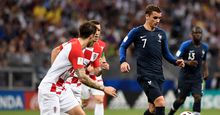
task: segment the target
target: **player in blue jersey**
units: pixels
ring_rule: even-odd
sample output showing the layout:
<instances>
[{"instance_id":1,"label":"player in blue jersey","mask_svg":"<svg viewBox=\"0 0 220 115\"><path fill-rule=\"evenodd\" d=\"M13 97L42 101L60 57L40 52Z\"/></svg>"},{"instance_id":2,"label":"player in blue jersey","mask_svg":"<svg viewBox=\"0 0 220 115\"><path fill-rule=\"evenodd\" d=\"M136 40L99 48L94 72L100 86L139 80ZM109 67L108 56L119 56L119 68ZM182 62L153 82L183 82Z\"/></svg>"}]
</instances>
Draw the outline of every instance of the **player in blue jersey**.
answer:
<instances>
[{"instance_id":1,"label":"player in blue jersey","mask_svg":"<svg viewBox=\"0 0 220 115\"><path fill-rule=\"evenodd\" d=\"M182 43L179 49L176 54L177 57L183 59L185 62L185 67L180 70L180 76L178 82L178 96L171 109L169 113L169 115L173 115L177 110L184 102L187 96L188 96L191 92L194 99L193 109L194 115L200 115L201 107L202 86L202 81L203 79L207 79L208 75L208 65L206 61L206 57L208 49L208 48L207 44L203 43L202 40L202 30L200 27L196 26L192 28L192 40L188 40Z\"/></svg>"},{"instance_id":2,"label":"player in blue jersey","mask_svg":"<svg viewBox=\"0 0 220 115\"><path fill-rule=\"evenodd\" d=\"M137 63L137 80L139 84L143 89L148 98L149 105L149 109L145 111L144 115L164 115L165 113L165 101L161 90L164 79L162 67L162 57L163 57L168 61L173 64L176 65L183 67L184 66L184 62L182 59L178 60L172 55L171 54L168 48L168 44L166 34L161 28L157 27L159 23L162 16L162 13L159 7L155 5L148 5L145 10L145 14L146 22L142 25L138 27L132 29L124 39L120 46L120 61L121 65L120 66L121 72L129 72L130 70L130 66L126 61L126 50L132 42L133 43L134 43L136 53Z\"/></svg>"}]
</instances>

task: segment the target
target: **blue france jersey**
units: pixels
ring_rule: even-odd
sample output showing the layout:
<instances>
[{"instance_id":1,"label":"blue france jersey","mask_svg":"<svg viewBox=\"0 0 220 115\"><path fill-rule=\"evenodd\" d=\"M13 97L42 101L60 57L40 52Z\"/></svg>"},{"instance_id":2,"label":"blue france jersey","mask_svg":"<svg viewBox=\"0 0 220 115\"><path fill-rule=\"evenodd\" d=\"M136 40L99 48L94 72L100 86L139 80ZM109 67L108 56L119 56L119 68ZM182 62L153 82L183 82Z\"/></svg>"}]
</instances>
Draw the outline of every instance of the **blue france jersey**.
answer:
<instances>
[{"instance_id":1,"label":"blue france jersey","mask_svg":"<svg viewBox=\"0 0 220 115\"><path fill-rule=\"evenodd\" d=\"M133 43L134 43L137 61L137 72L138 76L153 76L153 78L158 79L158 78L154 76L162 76L162 79L164 79L163 77L162 62L162 56L168 61L173 64L176 64L176 60L173 55L172 56L168 48L167 38L165 32L161 29L156 27L154 31L149 31L145 29L143 25L136 28L133 28L124 39L120 46L119 52L120 54L120 63L126 61L126 50L132 42Z\"/></svg>"},{"instance_id":2,"label":"blue france jersey","mask_svg":"<svg viewBox=\"0 0 220 115\"><path fill-rule=\"evenodd\" d=\"M192 67L187 65L183 68L182 68L180 72L182 75L183 76L187 77L188 76L192 76L188 78L191 79L198 79L198 77L202 78L201 71L202 65L202 61L206 61L206 58L208 49L208 45L204 43L201 43L201 45L197 47L194 46L196 45L194 45L192 40L188 40L184 42L183 42L180 47L176 54L176 55L178 58L182 58L184 60L194 60L198 61L198 65L196 67Z\"/></svg>"}]
</instances>

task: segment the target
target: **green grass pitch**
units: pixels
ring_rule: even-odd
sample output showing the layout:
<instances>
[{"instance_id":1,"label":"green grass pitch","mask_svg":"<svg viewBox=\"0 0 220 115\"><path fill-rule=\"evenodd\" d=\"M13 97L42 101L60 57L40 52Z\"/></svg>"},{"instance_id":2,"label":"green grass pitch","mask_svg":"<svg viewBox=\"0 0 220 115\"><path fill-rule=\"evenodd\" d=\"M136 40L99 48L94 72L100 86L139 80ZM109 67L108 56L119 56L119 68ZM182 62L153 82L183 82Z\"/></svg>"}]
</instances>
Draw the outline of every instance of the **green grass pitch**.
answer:
<instances>
[{"instance_id":1,"label":"green grass pitch","mask_svg":"<svg viewBox=\"0 0 220 115\"><path fill-rule=\"evenodd\" d=\"M112 110L106 109L105 111L105 115L143 115L144 110L142 109L135 109L121 110L123 109L116 110ZM0 115L39 115L39 111L0 111ZM203 109L201 113L201 115L220 115L220 109ZM93 115L93 111L91 110L86 110L86 114L89 115ZM181 114L179 113L185 110L181 109L175 114L177 115ZM168 111L169 110L166 110L166 114Z\"/></svg>"}]
</instances>

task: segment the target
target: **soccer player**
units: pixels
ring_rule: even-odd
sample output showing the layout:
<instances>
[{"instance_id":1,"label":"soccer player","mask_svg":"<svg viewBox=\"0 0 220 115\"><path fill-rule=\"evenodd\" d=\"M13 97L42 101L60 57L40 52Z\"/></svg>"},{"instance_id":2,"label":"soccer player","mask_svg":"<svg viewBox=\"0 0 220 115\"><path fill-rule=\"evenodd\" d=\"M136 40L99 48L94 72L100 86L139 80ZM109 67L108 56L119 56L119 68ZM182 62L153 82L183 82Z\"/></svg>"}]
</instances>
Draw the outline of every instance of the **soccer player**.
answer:
<instances>
[{"instance_id":1,"label":"soccer player","mask_svg":"<svg viewBox=\"0 0 220 115\"><path fill-rule=\"evenodd\" d=\"M97 29L98 28L94 38L94 42L90 43L83 51L84 55L84 65L86 68L87 72L93 80L98 82L98 83L103 85L103 81L101 75L98 75L98 77L96 77L97 73L99 73L101 72L100 67L101 65L102 69L108 70L109 69L109 65L106 61L103 50L105 46L105 43L98 38L100 38L100 34L101 26L99 22L95 20L88 21L96 25ZM94 114L97 115L103 115L104 113L104 108L103 104L104 96L104 92L93 88L91 88L83 84L81 87L81 82L76 79L77 78L73 76L73 77L68 78L67 83L66 81L67 86L71 89L74 95L81 104L81 93L82 95L83 105L84 107L88 105L89 97L90 97L90 93L93 95L96 103L95 108ZM65 44L65 43L61 45L53 49L53 50L51 54L51 60L52 64L57 55L62 49ZM82 90L82 94L81 92Z\"/></svg>"},{"instance_id":2,"label":"soccer player","mask_svg":"<svg viewBox=\"0 0 220 115\"><path fill-rule=\"evenodd\" d=\"M97 29L95 25L91 23L87 22L83 24L82 24L79 29L79 35L80 37L78 39L74 39L66 44L56 57L52 65L48 71L46 75L41 82L38 88L38 100L40 108L40 114L43 115L60 115L60 112L65 112L71 115L85 115L85 113L74 96L73 93L67 93L72 91L68 88L67 89L64 87L64 83L69 76L69 72L72 71L77 75L79 80L83 83L89 86L97 89L102 90L106 93L112 96L116 96L116 90L112 87L106 87L95 82L87 75L86 76L84 67L83 63L83 60L84 56L82 52L82 49L92 42Z\"/></svg>"},{"instance_id":3,"label":"soccer player","mask_svg":"<svg viewBox=\"0 0 220 115\"><path fill-rule=\"evenodd\" d=\"M94 115L104 115L104 103L103 105L104 99L104 92L87 86L83 84L82 85L82 103L85 108L88 105L90 94L94 96L95 102L95 104ZM105 43L99 39L98 40L96 43L93 44L97 44L101 47L102 51L102 57L101 55L100 60L101 68L105 70L109 70L109 65L106 61L106 59L103 51L105 46ZM103 85L103 82L102 75L97 76L94 74L90 72L89 74L90 76L93 80L98 82L98 83ZM98 21L94 20L90 20L92 21L88 21L90 22L94 24L95 24L99 31L100 29L101 31L101 25ZM99 32L96 37L100 38L100 32Z\"/></svg>"},{"instance_id":4,"label":"soccer player","mask_svg":"<svg viewBox=\"0 0 220 115\"><path fill-rule=\"evenodd\" d=\"M173 105L169 113L169 115L173 115L184 102L187 96L188 96L191 92L194 99L193 109L194 115L200 115L201 110L201 106L202 86L202 81L203 79L207 79L208 75L208 65L206 59L208 48L207 44L203 43L202 40L202 29L198 26L196 26L192 28L192 40L188 40L182 43L179 49L176 54L177 57L184 60L186 66L180 70L180 76L178 82L178 96Z\"/></svg>"},{"instance_id":5,"label":"soccer player","mask_svg":"<svg viewBox=\"0 0 220 115\"><path fill-rule=\"evenodd\" d=\"M131 30L121 43L119 53L120 51L120 61L121 65L120 66L121 72L129 72L130 70L130 66L126 61L126 50L132 42L133 43L134 43L136 53L137 63L137 81L139 84L143 89L148 98L149 105L149 109L145 111L144 115L165 115L165 102L164 98L162 94L162 84L164 80L163 72L162 67L162 57L163 57L168 61L173 64L182 67L184 67L184 62L182 59L178 60L172 55L171 54L168 48L168 46L166 34L161 28L157 27L162 17L162 13L159 7L151 4L146 7L145 12L145 18L146 20L144 24Z\"/></svg>"}]
</instances>

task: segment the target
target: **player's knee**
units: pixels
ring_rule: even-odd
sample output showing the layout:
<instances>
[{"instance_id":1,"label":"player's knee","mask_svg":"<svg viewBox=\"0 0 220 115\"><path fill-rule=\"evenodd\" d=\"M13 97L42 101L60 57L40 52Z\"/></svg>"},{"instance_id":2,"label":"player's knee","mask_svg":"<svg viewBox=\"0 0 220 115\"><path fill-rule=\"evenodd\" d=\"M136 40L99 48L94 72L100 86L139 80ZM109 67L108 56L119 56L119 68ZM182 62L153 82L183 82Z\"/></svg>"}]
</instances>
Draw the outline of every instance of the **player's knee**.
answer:
<instances>
[{"instance_id":1,"label":"player's knee","mask_svg":"<svg viewBox=\"0 0 220 115\"><path fill-rule=\"evenodd\" d=\"M165 101L163 96L161 96L157 98L154 100L154 105L157 107L164 107L165 105Z\"/></svg>"},{"instance_id":2,"label":"player's knee","mask_svg":"<svg viewBox=\"0 0 220 115\"><path fill-rule=\"evenodd\" d=\"M178 98L177 101L178 103L183 104L185 100L185 98Z\"/></svg>"},{"instance_id":3,"label":"player's knee","mask_svg":"<svg viewBox=\"0 0 220 115\"><path fill-rule=\"evenodd\" d=\"M71 115L77 115L75 114L80 115L86 115L84 111L76 113L74 113L68 114Z\"/></svg>"},{"instance_id":4,"label":"player's knee","mask_svg":"<svg viewBox=\"0 0 220 115\"><path fill-rule=\"evenodd\" d=\"M82 108L79 106L77 106L73 108L67 112L69 115L86 115Z\"/></svg>"},{"instance_id":5,"label":"player's knee","mask_svg":"<svg viewBox=\"0 0 220 115\"><path fill-rule=\"evenodd\" d=\"M193 98L194 96L194 101L197 102L201 101L201 95L194 95Z\"/></svg>"},{"instance_id":6,"label":"player's knee","mask_svg":"<svg viewBox=\"0 0 220 115\"><path fill-rule=\"evenodd\" d=\"M102 96L97 96L99 97L95 97L95 98L96 103L100 103L99 104L103 103L104 99Z\"/></svg>"}]
</instances>

